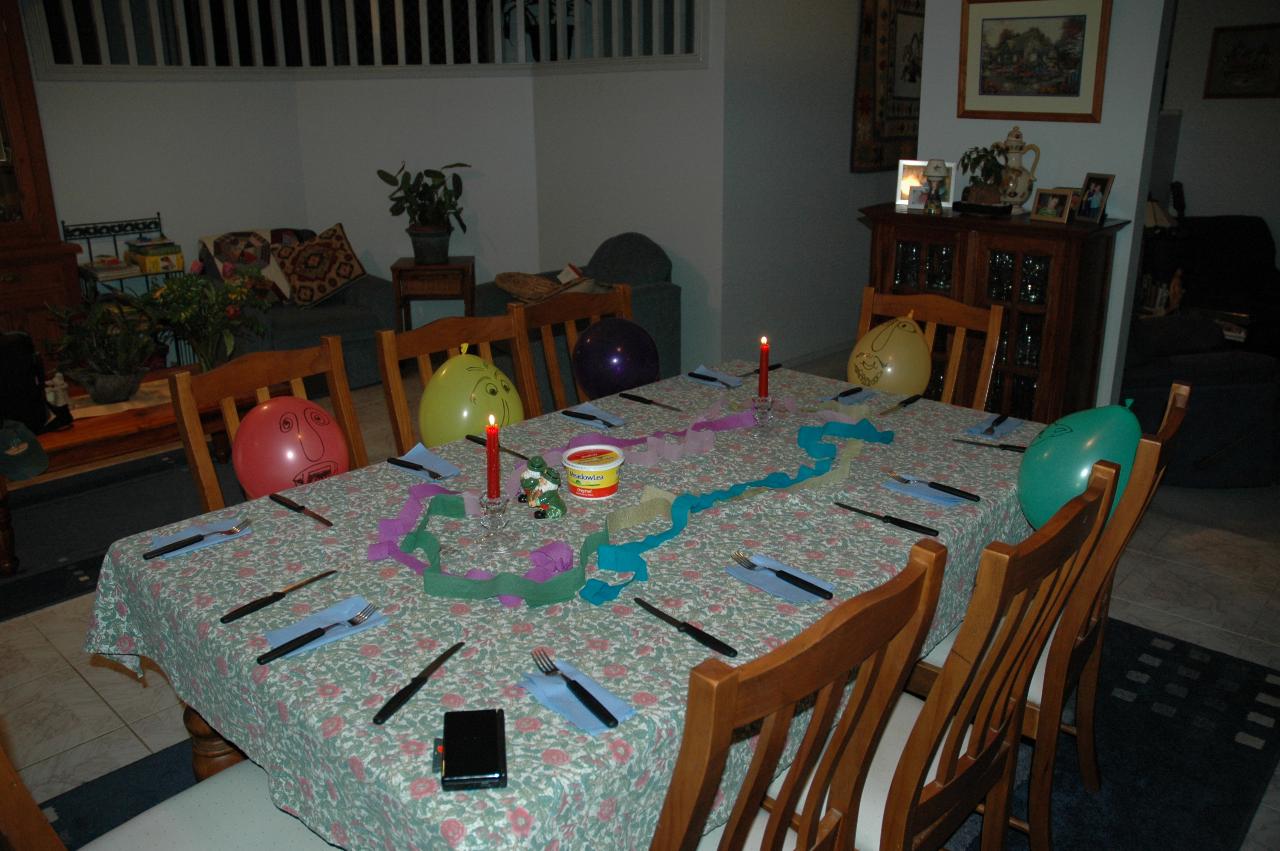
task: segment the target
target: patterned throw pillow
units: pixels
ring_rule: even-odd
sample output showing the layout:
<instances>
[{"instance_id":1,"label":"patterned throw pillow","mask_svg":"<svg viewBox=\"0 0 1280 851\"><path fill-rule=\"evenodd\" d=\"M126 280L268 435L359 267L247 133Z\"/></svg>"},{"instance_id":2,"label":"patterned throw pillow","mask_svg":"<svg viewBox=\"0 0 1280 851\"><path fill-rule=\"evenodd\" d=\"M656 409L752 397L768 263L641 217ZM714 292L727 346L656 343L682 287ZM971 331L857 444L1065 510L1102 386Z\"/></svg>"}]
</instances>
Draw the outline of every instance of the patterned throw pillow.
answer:
<instances>
[{"instance_id":1,"label":"patterned throw pillow","mask_svg":"<svg viewBox=\"0 0 1280 851\"><path fill-rule=\"evenodd\" d=\"M244 230L224 233L218 236L202 237L203 254L207 255L217 276L225 282L251 274L260 276L267 281L273 292L280 300L287 301L290 297L290 284L271 251L271 232L267 230Z\"/></svg>"},{"instance_id":2,"label":"patterned throw pillow","mask_svg":"<svg viewBox=\"0 0 1280 851\"><path fill-rule=\"evenodd\" d=\"M332 296L348 283L364 275L365 271L355 255L342 226L339 222L312 239L296 244L281 244L274 247L275 256L290 284L294 303L304 307L314 305Z\"/></svg>"}]
</instances>

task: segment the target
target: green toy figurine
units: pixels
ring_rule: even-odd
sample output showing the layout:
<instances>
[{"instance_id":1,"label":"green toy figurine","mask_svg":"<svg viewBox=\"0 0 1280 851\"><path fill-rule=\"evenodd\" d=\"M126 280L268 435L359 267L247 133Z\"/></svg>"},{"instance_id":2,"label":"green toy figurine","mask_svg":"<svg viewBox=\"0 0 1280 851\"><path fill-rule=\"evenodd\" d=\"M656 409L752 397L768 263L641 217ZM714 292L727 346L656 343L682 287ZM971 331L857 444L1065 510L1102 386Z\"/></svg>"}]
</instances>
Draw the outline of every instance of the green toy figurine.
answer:
<instances>
[{"instance_id":1,"label":"green toy figurine","mask_svg":"<svg viewBox=\"0 0 1280 851\"><path fill-rule=\"evenodd\" d=\"M521 499L534 509L534 516L538 519L553 519L561 517L565 514L566 508L562 497L559 492L560 476L556 469L547 465L541 456L534 456L521 476L520 480L523 493Z\"/></svg>"}]
</instances>

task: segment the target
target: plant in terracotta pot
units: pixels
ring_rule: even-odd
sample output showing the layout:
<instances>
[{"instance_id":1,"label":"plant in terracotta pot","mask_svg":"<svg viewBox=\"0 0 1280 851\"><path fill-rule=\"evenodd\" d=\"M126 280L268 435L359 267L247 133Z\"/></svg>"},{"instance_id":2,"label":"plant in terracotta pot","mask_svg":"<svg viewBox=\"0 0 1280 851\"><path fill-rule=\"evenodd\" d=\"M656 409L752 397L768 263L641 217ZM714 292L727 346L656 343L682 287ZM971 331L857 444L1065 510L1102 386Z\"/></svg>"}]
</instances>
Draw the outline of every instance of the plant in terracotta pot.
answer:
<instances>
[{"instance_id":1,"label":"plant in terracotta pot","mask_svg":"<svg viewBox=\"0 0 1280 851\"><path fill-rule=\"evenodd\" d=\"M969 149L963 154L958 163L960 170L970 175L969 184L963 191L963 200L970 203L995 206L1003 203L1001 188L1003 183L1005 166L1007 162L1007 152L1003 143L996 143L989 147L976 146Z\"/></svg>"},{"instance_id":2,"label":"plant in terracotta pot","mask_svg":"<svg viewBox=\"0 0 1280 851\"><path fill-rule=\"evenodd\" d=\"M149 362L161 346L159 339L160 330L152 303L145 297L120 294L94 301L75 310L55 309L54 316L64 332L56 350L61 369L86 389L94 402L104 404L125 401L136 393Z\"/></svg>"},{"instance_id":3,"label":"plant in terracotta pot","mask_svg":"<svg viewBox=\"0 0 1280 851\"><path fill-rule=\"evenodd\" d=\"M409 220L407 231L413 244L415 261L420 264L447 263L449 254L448 245L452 229L451 218L465 234L466 226L461 217L462 209L458 204L462 191L462 180L457 173L446 175L444 170L471 167L461 162L410 173L403 163L395 174L379 169L377 174L381 180L394 188L388 197L391 202L390 212L394 216L407 215Z\"/></svg>"}]
</instances>

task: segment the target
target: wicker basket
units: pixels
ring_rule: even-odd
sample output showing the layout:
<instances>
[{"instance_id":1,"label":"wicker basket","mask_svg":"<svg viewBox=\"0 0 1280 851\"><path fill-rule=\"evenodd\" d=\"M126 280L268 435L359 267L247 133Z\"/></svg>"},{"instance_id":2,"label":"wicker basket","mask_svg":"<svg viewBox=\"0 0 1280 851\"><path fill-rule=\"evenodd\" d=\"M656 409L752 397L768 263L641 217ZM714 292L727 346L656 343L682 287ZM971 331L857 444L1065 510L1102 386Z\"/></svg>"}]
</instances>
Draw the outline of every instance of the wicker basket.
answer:
<instances>
[{"instance_id":1,"label":"wicker basket","mask_svg":"<svg viewBox=\"0 0 1280 851\"><path fill-rule=\"evenodd\" d=\"M591 292L597 290L594 278L582 277L563 283L553 278L525 273L506 272L497 274L495 282L498 287L523 302L529 304L541 302L562 293L572 291L582 291Z\"/></svg>"}]
</instances>

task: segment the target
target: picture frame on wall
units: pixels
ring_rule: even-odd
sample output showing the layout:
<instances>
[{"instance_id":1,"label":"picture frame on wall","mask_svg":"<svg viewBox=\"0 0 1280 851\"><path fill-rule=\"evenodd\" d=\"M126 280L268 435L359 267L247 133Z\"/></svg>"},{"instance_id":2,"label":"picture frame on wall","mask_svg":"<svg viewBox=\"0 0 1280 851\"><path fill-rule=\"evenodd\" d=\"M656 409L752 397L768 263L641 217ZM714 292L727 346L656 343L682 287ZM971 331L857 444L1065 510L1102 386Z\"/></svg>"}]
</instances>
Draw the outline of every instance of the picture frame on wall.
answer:
<instances>
[{"instance_id":1,"label":"picture frame on wall","mask_svg":"<svg viewBox=\"0 0 1280 851\"><path fill-rule=\"evenodd\" d=\"M958 117L975 118L1083 122L1099 122L1101 118L1112 0L962 0Z\"/></svg>"},{"instance_id":2,"label":"picture frame on wall","mask_svg":"<svg viewBox=\"0 0 1280 851\"><path fill-rule=\"evenodd\" d=\"M1031 208L1030 219L1038 221L1066 223L1071 213L1071 190L1046 189L1040 189L1036 191L1034 202Z\"/></svg>"},{"instance_id":3,"label":"picture frame on wall","mask_svg":"<svg viewBox=\"0 0 1280 851\"><path fill-rule=\"evenodd\" d=\"M1106 205L1115 179L1115 175L1094 173L1088 173L1085 178L1084 183L1080 191L1081 197L1076 215L1077 221L1100 223L1105 215Z\"/></svg>"},{"instance_id":4,"label":"picture frame on wall","mask_svg":"<svg viewBox=\"0 0 1280 851\"><path fill-rule=\"evenodd\" d=\"M1204 92L1204 98L1239 98L1280 97L1280 23L1263 25L1220 27L1214 29Z\"/></svg>"},{"instance_id":5,"label":"picture frame on wall","mask_svg":"<svg viewBox=\"0 0 1280 851\"><path fill-rule=\"evenodd\" d=\"M912 190L917 187L923 187L927 195L927 182L924 175L928 160L899 160L895 200L895 206L911 209L923 209L923 200L919 206L912 206ZM949 174L941 187L942 203L943 208L952 208L957 164L953 161L944 161Z\"/></svg>"}]
</instances>

